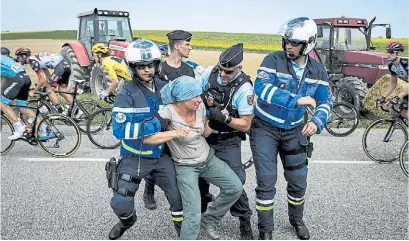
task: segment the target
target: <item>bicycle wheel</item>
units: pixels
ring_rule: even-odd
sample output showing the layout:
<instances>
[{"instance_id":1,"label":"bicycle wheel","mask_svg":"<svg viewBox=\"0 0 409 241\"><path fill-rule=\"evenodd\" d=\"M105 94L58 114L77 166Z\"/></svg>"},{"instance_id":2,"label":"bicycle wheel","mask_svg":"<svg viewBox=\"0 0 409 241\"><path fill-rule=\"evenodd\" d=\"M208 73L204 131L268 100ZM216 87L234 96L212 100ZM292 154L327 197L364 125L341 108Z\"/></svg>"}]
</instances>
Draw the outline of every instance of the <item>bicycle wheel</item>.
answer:
<instances>
[{"instance_id":1,"label":"bicycle wheel","mask_svg":"<svg viewBox=\"0 0 409 241\"><path fill-rule=\"evenodd\" d=\"M74 104L74 106L71 112L71 117L77 124L81 132L85 133L87 132L86 127L88 120L89 116L94 112L97 110L102 108L102 106L100 106L98 102L91 100L81 100ZM79 113L80 110L83 113Z\"/></svg>"},{"instance_id":2,"label":"bicycle wheel","mask_svg":"<svg viewBox=\"0 0 409 241\"><path fill-rule=\"evenodd\" d=\"M14 128L12 124L7 118L2 115L1 118L1 154L4 154L11 150L14 145L15 141L13 140L9 140L8 137L11 136L14 132Z\"/></svg>"},{"instance_id":3,"label":"bicycle wheel","mask_svg":"<svg viewBox=\"0 0 409 241\"><path fill-rule=\"evenodd\" d=\"M409 164L408 155L407 150L408 152L408 146L409 142L407 140L406 142L402 148L400 152L399 159L400 165L402 170L407 177L409 176Z\"/></svg>"},{"instance_id":4,"label":"bicycle wheel","mask_svg":"<svg viewBox=\"0 0 409 241\"><path fill-rule=\"evenodd\" d=\"M42 149L52 156L57 157L66 157L70 156L76 152L79 147L81 143L81 134L79 129L75 122L70 118L61 114L54 113L45 115L43 119L39 122L39 128L36 129L36 137ZM47 126L46 127L46 135L39 136L39 132L43 125Z\"/></svg>"},{"instance_id":5,"label":"bicycle wheel","mask_svg":"<svg viewBox=\"0 0 409 241\"><path fill-rule=\"evenodd\" d=\"M359 122L358 113L354 106L348 103L340 103L342 102L334 104L334 105L329 118L324 128L332 135L338 137L344 137L349 135L354 132L354 131L358 126Z\"/></svg>"},{"instance_id":6,"label":"bicycle wheel","mask_svg":"<svg viewBox=\"0 0 409 241\"><path fill-rule=\"evenodd\" d=\"M89 139L93 144L99 148L104 149L114 149L120 146L121 141L117 139L113 136L112 129L112 108L104 108L99 110L98 110L90 115L87 125L87 134Z\"/></svg>"},{"instance_id":7,"label":"bicycle wheel","mask_svg":"<svg viewBox=\"0 0 409 241\"><path fill-rule=\"evenodd\" d=\"M369 158L374 161L380 163L390 163L394 161L398 160L400 151L401 148L408 139L408 135L405 127L399 122L392 124L396 121L389 119L379 119L381 120L374 121L365 131L363 135L362 142L364 151Z\"/></svg>"}]
</instances>

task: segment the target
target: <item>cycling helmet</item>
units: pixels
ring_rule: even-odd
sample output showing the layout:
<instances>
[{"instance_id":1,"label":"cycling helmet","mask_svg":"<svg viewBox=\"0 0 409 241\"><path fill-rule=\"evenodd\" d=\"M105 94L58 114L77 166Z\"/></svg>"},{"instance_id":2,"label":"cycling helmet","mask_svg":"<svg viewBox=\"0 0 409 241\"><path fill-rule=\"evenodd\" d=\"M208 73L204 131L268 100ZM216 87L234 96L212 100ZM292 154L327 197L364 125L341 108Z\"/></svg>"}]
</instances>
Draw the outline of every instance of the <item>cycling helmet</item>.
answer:
<instances>
[{"instance_id":1,"label":"cycling helmet","mask_svg":"<svg viewBox=\"0 0 409 241\"><path fill-rule=\"evenodd\" d=\"M18 56L24 55L31 56L31 50L29 48L23 47L19 47L21 48L17 48L15 52L15 55Z\"/></svg>"},{"instance_id":2,"label":"cycling helmet","mask_svg":"<svg viewBox=\"0 0 409 241\"><path fill-rule=\"evenodd\" d=\"M317 40L317 27L316 23L312 20L306 17L301 17L292 19L283 24L280 29L279 33L282 37L282 47L285 52L285 40L292 41L304 44L304 45L301 49L300 54L305 56L315 47Z\"/></svg>"},{"instance_id":3,"label":"cycling helmet","mask_svg":"<svg viewBox=\"0 0 409 241\"><path fill-rule=\"evenodd\" d=\"M404 45L401 43L397 41L392 41L387 44L386 49L388 51L399 51L403 52L404 50Z\"/></svg>"},{"instance_id":4,"label":"cycling helmet","mask_svg":"<svg viewBox=\"0 0 409 241\"><path fill-rule=\"evenodd\" d=\"M137 63L153 61L155 65L155 75L159 74L161 70L162 64L161 58L162 54L157 44L149 40L139 39L129 44L125 51L125 59L129 66L129 67L133 69L133 65L137 64Z\"/></svg>"},{"instance_id":5,"label":"cycling helmet","mask_svg":"<svg viewBox=\"0 0 409 241\"><path fill-rule=\"evenodd\" d=\"M10 55L10 50L9 49L5 47L1 47L1 55L11 56Z\"/></svg>"},{"instance_id":6,"label":"cycling helmet","mask_svg":"<svg viewBox=\"0 0 409 241\"><path fill-rule=\"evenodd\" d=\"M92 50L93 53L98 53L107 54L109 50L107 45L103 43L98 43L94 45L93 45L91 50Z\"/></svg>"}]
</instances>

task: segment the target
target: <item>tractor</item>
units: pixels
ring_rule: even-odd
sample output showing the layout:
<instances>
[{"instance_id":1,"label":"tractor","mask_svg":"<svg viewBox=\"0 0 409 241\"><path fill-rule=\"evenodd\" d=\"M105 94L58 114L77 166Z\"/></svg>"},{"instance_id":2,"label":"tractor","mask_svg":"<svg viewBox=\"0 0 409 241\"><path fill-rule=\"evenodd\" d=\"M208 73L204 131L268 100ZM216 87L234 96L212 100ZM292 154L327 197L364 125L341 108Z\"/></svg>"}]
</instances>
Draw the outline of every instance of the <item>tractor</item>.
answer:
<instances>
[{"instance_id":1,"label":"tractor","mask_svg":"<svg viewBox=\"0 0 409 241\"><path fill-rule=\"evenodd\" d=\"M311 57L324 64L329 76L329 80L332 92L335 98L335 102L348 102L354 105L360 113L364 113L363 105L363 101L368 92L368 90L380 77L388 72L388 57L386 53L375 52L375 47L373 47L371 40L371 33L373 28L377 26L386 27L386 38L391 39L391 28L390 24L374 24L376 16L368 23L366 19L358 18L347 18L343 16L339 18L330 18L314 19L317 25L317 43L314 51L309 52Z\"/></svg>"},{"instance_id":2,"label":"tractor","mask_svg":"<svg viewBox=\"0 0 409 241\"><path fill-rule=\"evenodd\" d=\"M116 56L122 58L124 57L124 52L129 43L137 39L133 37L132 29L130 22L129 13L125 11L102 10L95 8L94 10L78 14L79 26L77 33L77 40L70 41L62 45L61 54L70 65L72 72L70 79L69 88L71 88L72 80L85 80L86 89L90 90L92 94L97 95L103 90L107 88L110 82L109 78L99 63L95 63L92 56L91 47L97 43L104 43L108 45L110 51L110 55ZM168 54L168 48L167 44L157 43L163 55Z\"/></svg>"}]
</instances>

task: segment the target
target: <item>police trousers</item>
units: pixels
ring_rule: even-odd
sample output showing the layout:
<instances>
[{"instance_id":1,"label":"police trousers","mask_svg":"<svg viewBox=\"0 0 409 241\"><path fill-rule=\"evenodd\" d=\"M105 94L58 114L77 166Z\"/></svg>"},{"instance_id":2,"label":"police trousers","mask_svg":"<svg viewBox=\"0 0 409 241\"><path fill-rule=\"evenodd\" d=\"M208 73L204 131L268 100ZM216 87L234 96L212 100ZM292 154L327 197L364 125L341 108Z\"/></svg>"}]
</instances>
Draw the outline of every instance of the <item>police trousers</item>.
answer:
<instances>
[{"instance_id":1,"label":"police trousers","mask_svg":"<svg viewBox=\"0 0 409 241\"><path fill-rule=\"evenodd\" d=\"M238 136L232 136L225 138L221 135L216 134L212 133L207 139L208 144L215 150L215 155L227 164L236 174L239 178L242 184L244 185L246 181L246 175L241 159L241 138ZM246 219L250 218L252 214L252 210L250 208L249 201L246 193L244 189L239 199L233 205L230 209L231 215L237 217L241 218Z\"/></svg>"},{"instance_id":2,"label":"police trousers","mask_svg":"<svg viewBox=\"0 0 409 241\"><path fill-rule=\"evenodd\" d=\"M252 126L250 130L250 143L253 156L256 173L257 184L256 191L256 208L258 216L258 227L260 232L270 232L274 230L274 221L273 217L274 203L274 198L276 193L277 169L277 157L279 153L284 170L284 175L287 182L287 190L288 212L290 223L302 220L303 216L304 202L304 197L306 192L307 184L308 163L306 149L307 143L307 137L301 134L302 126L291 129L284 129L275 127L269 123L255 116L252 121Z\"/></svg>"},{"instance_id":3,"label":"police trousers","mask_svg":"<svg viewBox=\"0 0 409 241\"><path fill-rule=\"evenodd\" d=\"M163 154L158 158L154 159L148 158L139 158L135 156L127 156L122 158L117 169L119 177L131 177L131 180L126 181L120 178L118 181L118 189L127 190L126 192L131 192L126 195L114 191L110 204L115 214L120 218L125 218L130 216L133 214L134 206L134 198L135 192L139 189L139 185L142 179L148 174L154 176L156 179L159 187L163 190L170 205L170 209L173 222L182 222L183 219L182 202L179 190L177 185L175 168L172 160L167 154ZM138 173L138 165L140 164L139 176Z\"/></svg>"}]
</instances>

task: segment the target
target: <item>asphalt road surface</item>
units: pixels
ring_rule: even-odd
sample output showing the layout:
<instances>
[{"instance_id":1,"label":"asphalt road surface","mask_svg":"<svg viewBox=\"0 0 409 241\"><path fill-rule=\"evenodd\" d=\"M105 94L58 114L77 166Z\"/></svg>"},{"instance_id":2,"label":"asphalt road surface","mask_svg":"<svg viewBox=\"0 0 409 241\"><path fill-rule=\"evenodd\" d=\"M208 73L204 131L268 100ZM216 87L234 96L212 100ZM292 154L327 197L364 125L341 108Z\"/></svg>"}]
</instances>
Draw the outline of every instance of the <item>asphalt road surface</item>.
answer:
<instances>
[{"instance_id":1,"label":"asphalt road surface","mask_svg":"<svg viewBox=\"0 0 409 241\"><path fill-rule=\"evenodd\" d=\"M83 135L81 147L71 158L57 159L49 157L40 148L30 146L25 143L17 143L11 151L1 158L1 239L106 239L111 227L118 221L109 205L112 192L107 186L104 168L105 162L112 156L118 156L119 150L99 150ZM305 211L305 221L310 230L312 239L408 239L408 181L397 163L389 164L378 164L371 161L362 150L361 138L363 130L358 130L351 135L343 138L332 137L326 133L313 137L315 151L309 163L309 172ZM170 216L169 207L162 191L156 186L157 210L151 211L143 208L142 197L144 186L143 181L136 197L137 223L123 235L122 239L177 239ZM288 221L286 193L286 184L280 163L275 208L275 229L272 239L298 239ZM258 239L257 214L255 210L255 191L256 183L254 167L247 169L247 182L245 186L253 212L252 220L254 237ZM222 235L222 239L239 239L238 219L227 214L217 228ZM247 142L243 142L243 158L251 157ZM212 186L211 192L217 196L218 189ZM201 234L200 239L209 239L205 235Z\"/></svg>"}]
</instances>

